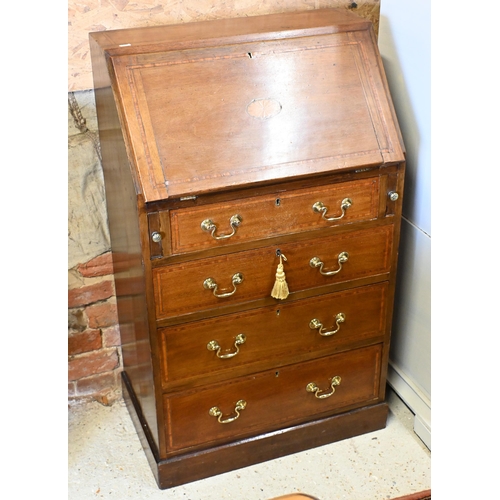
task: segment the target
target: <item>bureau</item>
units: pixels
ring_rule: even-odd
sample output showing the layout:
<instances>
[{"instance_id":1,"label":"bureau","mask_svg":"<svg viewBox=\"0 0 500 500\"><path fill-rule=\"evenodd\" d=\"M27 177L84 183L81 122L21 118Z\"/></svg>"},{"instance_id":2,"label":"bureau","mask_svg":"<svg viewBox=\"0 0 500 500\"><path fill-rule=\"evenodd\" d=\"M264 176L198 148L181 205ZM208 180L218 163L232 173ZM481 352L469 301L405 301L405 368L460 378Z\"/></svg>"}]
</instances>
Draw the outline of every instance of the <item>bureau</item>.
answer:
<instances>
[{"instance_id":1,"label":"bureau","mask_svg":"<svg viewBox=\"0 0 500 500\"><path fill-rule=\"evenodd\" d=\"M400 227L405 161L404 148L371 24L345 10L326 9L204 22L90 33L90 41L122 347L124 397L159 487L167 488L385 427L388 409L384 401Z\"/></svg>"}]
</instances>

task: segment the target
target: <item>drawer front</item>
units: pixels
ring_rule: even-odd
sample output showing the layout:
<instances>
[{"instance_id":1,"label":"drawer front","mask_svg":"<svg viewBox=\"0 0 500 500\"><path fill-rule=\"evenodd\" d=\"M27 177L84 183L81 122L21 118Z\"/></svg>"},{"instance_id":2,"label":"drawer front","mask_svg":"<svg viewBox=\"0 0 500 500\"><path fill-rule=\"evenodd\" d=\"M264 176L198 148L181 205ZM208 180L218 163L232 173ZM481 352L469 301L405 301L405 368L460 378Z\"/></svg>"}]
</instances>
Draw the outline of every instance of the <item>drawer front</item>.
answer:
<instances>
[{"instance_id":1,"label":"drawer front","mask_svg":"<svg viewBox=\"0 0 500 500\"><path fill-rule=\"evenodd\" d=\"M175 254L202 250L271 237L361 221L375 219L378 213L379 177L330 185L319 188L309 188L249 198L223 203L191 208L170 210L170 221L160 212L160 222L171 225L171 252ZM314 204L319 204L315 211ZM333 219L329 221L324 218Z\"/></svg>"},{"instance_id":2,"label":"drawer front","mask_svg":"<svg viewBox=\"0 0 500 500\"><path fill-rule=\"evenodd\" d=\"M276 255L277 247L273 246L259 249L157 268L153 270L153 278L157 319L167 318L187 314L193 311L200 311L269 297L275 281L276 269L279 260ZM390 272L392 247L393 225L388 225L370 229L348 233L331 237L314 239L282 245L280 249L287 259L284 268L290 293ZM331 275L321 274L321 267L312 267L311 262L315 258L324 263L323 272L336 273ZM348 260L340 263L341 257L347 253Z\"/></svg>"},{"instance_id":3,"label":"drawer front","mask_svg":"<svg viewBox=\"0 0 500 500\"><path fill-rule=\"evenodd\" d=\"M193 382L201 386L209 376L232 378L236 372L241 375L253 368L260 370L291 363L290 358L308 353L330 353L337 349L345 349L354 342L361 342L379 338L384 335L388 284L384 283L372 285L298 301L191 323L160 329L159 333L162 356L162 373L164 385L181 380L197 379Z\"/></svg>"},{"instance_id":4,"label":"drawer front","mask_svg":"<svg viewBox=\"0 0 500 500\"><path fill-rule=\"evenodd\" d=\"M339 412L348 407L352 408L376 401L378 395L382 348L380 344L316 360L262 373L199 390L164 397L164 409L167 420L166 429L169 451L224 440L233 439L279 428L286 424L296 423ZM246 404L237 405L241 401Z\"/></svg>"}]
</instances>

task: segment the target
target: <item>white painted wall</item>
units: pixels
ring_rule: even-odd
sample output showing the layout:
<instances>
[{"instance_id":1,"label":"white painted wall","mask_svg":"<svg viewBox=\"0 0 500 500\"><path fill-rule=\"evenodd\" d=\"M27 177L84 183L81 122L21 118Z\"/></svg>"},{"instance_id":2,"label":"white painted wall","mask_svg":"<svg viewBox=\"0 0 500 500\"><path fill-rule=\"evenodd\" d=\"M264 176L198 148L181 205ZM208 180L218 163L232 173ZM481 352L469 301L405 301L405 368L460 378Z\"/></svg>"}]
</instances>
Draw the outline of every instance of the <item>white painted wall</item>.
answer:
<instances>
[{"instance_id":1,"label":"white painted wall","mask_svg":"<svg viewBox=\"0 0 500 500\"><path fill-rule=\"evenodd\" d=\"M407 168L404 198L398 278L388 381L415 414L415 431L430 449L431 411L431 264L431 212L430 201L431 193L430 178L431 138L430 95L431 89L430 24L431 0L381 0L379 45L407 152Z\"/></svg>"}]
</instances>

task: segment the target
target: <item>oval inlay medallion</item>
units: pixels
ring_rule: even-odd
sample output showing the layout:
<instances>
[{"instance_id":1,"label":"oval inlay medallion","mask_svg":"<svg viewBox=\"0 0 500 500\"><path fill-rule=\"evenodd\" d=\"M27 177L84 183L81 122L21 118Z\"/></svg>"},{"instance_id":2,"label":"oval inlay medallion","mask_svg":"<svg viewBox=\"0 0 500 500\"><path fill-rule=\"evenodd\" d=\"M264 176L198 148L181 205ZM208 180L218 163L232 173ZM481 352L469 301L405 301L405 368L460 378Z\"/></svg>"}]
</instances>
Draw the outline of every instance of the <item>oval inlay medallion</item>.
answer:
<instances>
[{"instance_id":1,"label":"oval inlay medallion","mask_svg":"<svg viewBox=\"0 0 500 500\"><path fill-rule=\"evenodd\" d=\"M271 98L264 98L260 99L255 99L251 101L248 105L246 109L248 114L252 117L265 120L273 117L280 113L282 106L280 102L275 99Z\"/></svg>"}]
</instances>

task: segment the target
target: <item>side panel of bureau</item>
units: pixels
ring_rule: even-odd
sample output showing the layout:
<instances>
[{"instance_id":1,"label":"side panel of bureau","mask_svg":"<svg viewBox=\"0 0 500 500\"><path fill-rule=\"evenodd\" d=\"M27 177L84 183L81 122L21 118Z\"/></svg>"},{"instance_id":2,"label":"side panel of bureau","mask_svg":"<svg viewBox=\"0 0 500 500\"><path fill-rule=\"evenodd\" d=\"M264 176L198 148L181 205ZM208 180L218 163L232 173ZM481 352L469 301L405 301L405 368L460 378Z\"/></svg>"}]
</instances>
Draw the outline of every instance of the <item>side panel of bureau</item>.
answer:
<instances>
[{"instance_id":1,"label":"side panel of bureau","mask_svg":"<svg viewBox=\"0 0 500 500\"><path fill-rule=\"evenodd\" d=\"M151 321L148 312L147 285L146 271L143 265L143 244L142 237L144 230L141 226L144 208L138 193L139 189L131 169L116 102L104 56L95 42L91 39L92 60L99 131L112 255L124 370L137 399L137 411L141 413L142 425L148 435L148 444L156 454L160 446L162 429L158 427L158 421L163 418L156 413L162 410L156 404L156 387L154 381L149 330Z\"/></svg>"}]
</instances>

